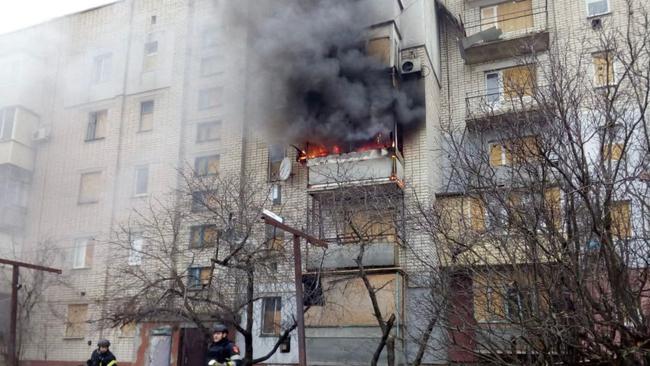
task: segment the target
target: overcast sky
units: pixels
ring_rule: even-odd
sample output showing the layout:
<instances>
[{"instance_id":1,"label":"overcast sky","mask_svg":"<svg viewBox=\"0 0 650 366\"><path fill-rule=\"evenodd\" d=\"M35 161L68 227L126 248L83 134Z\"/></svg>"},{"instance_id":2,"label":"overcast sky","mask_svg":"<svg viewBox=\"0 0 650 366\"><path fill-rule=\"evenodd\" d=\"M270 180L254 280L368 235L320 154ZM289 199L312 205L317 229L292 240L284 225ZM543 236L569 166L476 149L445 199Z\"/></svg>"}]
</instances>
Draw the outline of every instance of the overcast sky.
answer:
<instances>
[{"instance_id":1,"label":"overcast sky","mask_svg":"<svg viewBox=\"0 0 650 366\"><path fill-rule=\"evenodd\" d=\"M114 0L0 0L0 34L43 22L49 19L91 8L108 3L116 1Z\"/></svg>"}]
</instances>

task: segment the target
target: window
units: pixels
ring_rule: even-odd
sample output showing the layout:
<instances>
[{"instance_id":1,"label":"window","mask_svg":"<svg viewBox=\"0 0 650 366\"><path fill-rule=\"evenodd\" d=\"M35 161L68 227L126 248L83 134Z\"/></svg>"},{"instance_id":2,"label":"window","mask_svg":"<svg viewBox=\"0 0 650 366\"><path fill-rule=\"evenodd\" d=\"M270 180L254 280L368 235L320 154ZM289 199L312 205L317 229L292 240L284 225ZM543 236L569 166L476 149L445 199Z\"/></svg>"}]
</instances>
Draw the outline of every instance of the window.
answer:
<instances>
[{"instance_id":1,"label":"window","mask_svg":"<svg viewBox=\"0 0 650 366\"><path fill-rule=\"evenodd\" d=\"M556 230L562 230L562 195L560 187L553 187L545 190L544 195L545 212L548 217L549 221L552 222ZM546 227L546 221L543 220L542 227Z\"/></svg>"},{"instance_id":2,"label":"window","mask_svg":"<svg viewBox=\"0 0 650 366\"><path fill-rule=\"evenodd\" d=\"M203 31L201 41L201 45L202 47L207 49L215 47L219 45L219 30L214 28L210 28L212 29L207 29Z\"/></svg>"},{"instance_id":3,"label":"window","mask_svg":"<svg viewBox=\"0 0 650 366\"><path fill-rule=\"evenodd\" d=\"M211 141L215 141L220 139L220 134L222 125L221 121L212 121L208 122L201 123L197 125L197 134L196 141L197 143Z\"/></svg>"},{"instance_id":4,"label":"window","mask_svg":"<svg viewBox=\"0 0 650 366\"><path fill-rule=\"evenodd\" d=\"M286 151L283 145L271 144L268 148L268 172L269 181L275 181L279 180L280 167L282 161L286 156Z\"/></svg>"},{"instance_id":5,"label":"window","mask_svg":"<svg viewBox=\"0 0 650 366\"><path fill-rule=\"evenodd\" d=\"M469 223L473 231L480 232L485 231L485 207L481 199L472 197L465 202L466 217L469 218Z\"/></svg>"},{"instance_id":6,"label":"window","mask_svg":"<svg viewBox=\"0 0 650 366\"><path fill-rule=\"evenodd\" d=\"M190 237L189 248L202 248L215 245L218 235L216 225L201 225L197 226L192 226L190 230Z\"/></svg>"},{"instance_id":7,"label":"window","mask_svg":"<svg viewBox=\"0 0 650 366\"><path fill-rule=\"evenodd\" d=\"M152 130L153 126L154 106L154 100L147 101L141 102L140 107L140 111L139 130L140 132L144 131L148 131Z\"/></svg>"},{"instance_id":8,"label":"window","mask_svg":"<svg viewBox=\"0 0 650 366\"><path fill-rule=\"evenodd\" d=\"M282 186L279 184L273 184L271 187L270 193L270 197L269 197L273 205L280 205L282 202Z\"/></svg>"},{"instance_id":9,"label":"window","mask_svg":"<svg viewBox=\"0 0 650 366\"><path fill-rule=\"evenodd\" d=\"M109 80L110 76L112 59L112 54L104 54L94 58L93 79L93 83L98 84Z\"/></svg>"},{"instance_id":10,"label":"window","mask_svg":"<svg viewBox=\"0 0 650 366\"><path fill-rule=\"evenodd\" d=\"M316 274L305 274L302 279L304 294L304 299L303 301L305 306L321 306L325 304L324 299L321 281L320 276Z\"/></svg>"},{"instance_id":11,"label":"window","mask_svg":"<svg viewBox=\"0 0 650 366\"><path fill-rule=\"evenodd\" d=\"M86 323L88 319L88 304L72 304L68 306L67 311L67 315L65 333L65 337L72 338L82 338L86 336Z\"/></svg>"},{"instance_id":12,"label":"window","mask_svg":"<svg viewBox=\"0 0 650 366\"><path fill-rule=\"evenodd\" d=\"M595 16L603 14L610 12L609 7L609 0L586 0L587 15L588 17Z\"/></svg>"},{"instance_id":13,"label":"window","mask_svg":"<svg viewBox=\"0 0 650 366\"><path fill-rule=\"evenodd\" d=\"M135 182L134 195L139 196L147 194L148 190L149 169L148 166L135 167Z\"/></svg>"},{"instance_id":14,"label":"window","mask_svg":"<svg viewBox=\"0 0 650 366\"><path fill-rule=\"evenodd\" d=\"M494 142L489 144L489 164L493 167L514 165L535 162L541 155L538 137L534 136L528 136L501 142Z\"/></svg>"},{"instance_id":15,"label":"window","mask_svg":"<svg viewBox=\"0 0 650 366\"><path fill-rule=\"evenodd\" d=\"M144 48L143 67L143 71L150 71L155 69L157 60L158 46L158 41L153 39L153 35L149 33L148 38L149 40L145 43Z\"/></svg>"},{"instance_id":16,"label":"window","mask_svg":"<svg viewBox=\"0 0 650 366\"><path fill-rule=\"evenodd\" d=\"M212 155L210 156L200 157L196 158L195 163L195 174L198 176L205 176L214 175L218 174L219 170L219 163L220 159L219 155Z\"/></svg>"},{"instance_id":17,"label":"window","mask_svg":"<svg viewBox=\"0 0 650 366\"><path fill-rule=\"evenodd\" d=\"M16 108L6 108L0 111L0 140L7 140L12 139L13 135L15 116L16 112Z\"/></svg>"},{"instance_id":18,"label":"window","mask_svg":"<svg viewBox=\"0 0 650 366\"><path fill-rule=\"evenodd\" d=\"M211 267L190 267L188 270L188 288L194 290L202 289L210 285L212 274Z\"/></svg>"},{"instance_id":19,"label":"window","mask_svg":"<svg viewBox=\"0 0 650 366\"><path fill-rule=\"evenodd\" d=\"M222 92L222 88L209 88L211 89L206 89L199 91L198 102L198 109L202 110L205 109L214 108L220 105L220 100Z\"/></svg>"},{"instance_id":20,"label":"window","mask_svg":"<svg viewBox=\"0 0 650 366\"><path fill-rule=\"evenodd\" d=\"M28 189L28 185L21 181L14 179L9 178L6 182L6 188L4 196L6 197L6 202L10 205L21 207L27 207Z\"/></svg>"},{"instance_id":21,"label":"window","mask_svg":"<svg viewBox=\"0 0 650 366\"><path fill-rule=\"evenodd\" d=\"M263 314L262 318L261 333L263 335L280 335L281 331L281 297L269 297L263 299L263 304L262 308Z\"/></svg>"},{"instance_id":22,"label":"window","mask_svg":"<svg viewBox=\"0 0 650 366\"><path fill-rule=\"evenodd\" d=\"M616 161L620 160L623 156L623 144L621 143L614 143L610 144L606 144L603 148L603 159L606 160Z\"/></svg>"},{"instance_id":23,"label":"window","mask_svg":"<svg viewBox=\"0 0 650 366\"><path fill-rule=\"evenodd\" d=\"M218 56L211 56L209 57L202 57L200 65L200 76L208 76L217 74L220 70L220 64Z\"/></svg>"},{"instance_id":24,"label":"window","mask_svg":"<svg viewBox=\"0 0 650 366\"><path fill-rule=\"evenodd\" d=\"M90 141L104 138L106 134L107 116L107 110L100 110L102 111L90 112L86 135L86 141Z\"/></svg>"},{"instance_id":25,"label":"window","mask_svg":"<svg viewBox=\"0 0 650 366\"><path fill-rule=\"evenodd\" d=\"M500 4L481 8L481 31L492 27L496 27L500 29L505 33L516 31L533 27L533 19L532 0L525 0L521 1L512 1L504 2Z\"/></svg>"},{"instance_id":26,"label":"window","mask_svg":"<svg viewBox=\"0 0 650 366\"><path fill-rule=\"evenodd\" d=\"M366 53L380 61L384 65L390 65L391 61L391 41L390 37L382 37L369 40L366 46Z\"/></svg>"},{"instance_id":27,"label":"window","mask_svg":"<svg viewBox=\"0 0 650 366\"><path fill-rule=\"evenodd\" d=\"M485 73L486 91L486 101L492 104L499 102L505 97L510 99L522 97L529 97L533 95L535 89L536 77L536 67L533 65L523 65L508 68L497 71L493 71Z\"/></svg>"},{"instance_id":28,"label":"window","mask_svg":"<svg viewBox=\"0 0 650 366\"><path fill-rule=\"evenodd\" d=\"M265 227L265 237L267 244L268 248L274 250L282 250L284 243L284 231L272 225L267 224Z\"/></svg>"},{"instance_id":29,"label":"window","mask_svg":"<svg viewBox=\"0 0 650 366\"><path fill-rule=\"evenodd\" d=\"M155 25L157 22L157 17L156 15L152 15L150 18L150 23L151 25Z\"/></svg>"},{"instance_id":30,"label":"window","mask_svg":"<svg viewBox=\"0 0 650 366\"><path fill-rule=\"evenodd\" d=\"M490 143L489 148L489 162L490 166L494 167L503 166L507 166L511 164L512 160L511 154L505 143L498 143Z\"/></svg>"},{"instance_id":31,"label":"window","mask_svg":"<svg viewBox=\"0 0 650 366\"><path fill-rule=\"evenodd\" d=\"M216 199L215 192L211 191L201 191L192 193L192 197L191 212L205 211L210 207L214 207Z\"/></svg>"},{"instance_id":32,"label":"window","mask_svg":"<svg viewBox=\"0 0 650 366\"><path fill-rule=\"evenodd\" d=\"M140 265L142 263L144 240L144 236L140 233L132 233L130 236L130 244L128 262L130 266Z\"/></svg>"},{"instance_id":33,"label":"window","mask_svg":"<svg viewBox=\"0 0 650 366\"><path fill-rule=\"evenodd\" d=\"M90 172L88 173L81 174L78 203L94 203L99 201L100 190L101 172Z\"/></svg>"},{"instance_id":34,"label":"window","mask_svg":"<svg viewBox=\"0 0 650 366\"><path fill-rule=\"evenodd\" d=\"M135 322L131 322L121 325L120 327L120 337L134 337L136 332L137 327Z\"/></svg>"},{"instance_id":35,"label":"window","mask_svg":"<svg viewBox=\"0 0 650 366\"><path fill-rule=\"evenodd\" d=\"M614 71L614 63L613 54L609 52L601 52L592 55L593 64L594 82L595 87L601 87L611 85L614 81L615 76Z\"/></svg>"},{"instance_id":36,"label":"window","mask_svg":"<svg viewBox=\"0 0 650 366\"><path fill-rule=\"evenodd\" d=\"M377 212L366 210L355 210L346 214L346 221L343 234L342 239L348 242L371 241L380 238L385 239L390 242L394 242L396 238L396 229L392 213L388 210L381 212Z\"/></svg>"},{"instance_id":37,"label":"window","mask_svg":"<svg viewBox=\"0 0 650 366\"><path fill-rule=\"evenodd\" d=\"M630 238L632 233L631 226L631 210L629 201L616 201L612 202L610 210L611 218L612 234L615 238L622 239Z\"/></svg>"},{"instance_id":38,"label":"window","mask_svg":"<svg viewBox=\"0 0 650 366\"><path fill-rule=\"evenodd\" d=\"M80 239L76 239L73 250L73 269L89 268L92 266L92 262L94 249L94 240L90 238L84 238Z\"/></svg>"}]
</instances>

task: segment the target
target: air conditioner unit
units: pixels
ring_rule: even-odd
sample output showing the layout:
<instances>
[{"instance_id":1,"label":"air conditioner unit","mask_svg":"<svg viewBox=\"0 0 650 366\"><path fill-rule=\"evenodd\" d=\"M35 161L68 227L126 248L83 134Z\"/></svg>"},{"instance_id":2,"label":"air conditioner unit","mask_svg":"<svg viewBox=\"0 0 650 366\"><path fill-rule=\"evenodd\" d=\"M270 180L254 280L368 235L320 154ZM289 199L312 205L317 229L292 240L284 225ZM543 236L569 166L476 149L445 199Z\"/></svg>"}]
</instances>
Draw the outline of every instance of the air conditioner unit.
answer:
<instances>
[{"instance_id":1,"label":"air conditioner unit","mask_svg":"<svg viewBox=\"0 0 650 366\"><path fill-rule=\"evenodd\" d=\"M40 127L42 128L39 128L34 132L32 136L32 140L35 142L41 142L46 141L48 140L50 136L50 132L49 128L45 127Z\"/></svg>"},{"instance_id":2,"label":"air conditioner unit","mask_svg":"<svg viewBox=\"0 0 650 366\"><path fill-rule=\"evenodd\" d=\"M421 62L419 58L403 58L400 63L400 73L404 75L405 74L412 74L421 72L422 67L421 66Z\"/></svg>"}]
</instances>

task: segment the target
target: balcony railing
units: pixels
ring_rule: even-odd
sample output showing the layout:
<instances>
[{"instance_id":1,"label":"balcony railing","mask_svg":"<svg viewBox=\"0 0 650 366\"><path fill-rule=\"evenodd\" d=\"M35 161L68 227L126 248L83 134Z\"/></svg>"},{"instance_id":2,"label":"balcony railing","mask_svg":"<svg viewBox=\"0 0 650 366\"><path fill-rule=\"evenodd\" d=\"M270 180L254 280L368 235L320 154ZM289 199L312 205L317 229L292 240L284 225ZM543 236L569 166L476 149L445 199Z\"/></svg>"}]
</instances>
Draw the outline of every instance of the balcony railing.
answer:
<instances>
[{"instance_id":1,"label":"balcony railing","mask_svg":"<svg viewBox=\"0 0 650 366\"><path fill-rule=\"evenodd\" d=\"M534 110L537 106L535 95L539 91L538 87L529 95L508 95L502 92L491 92L487 93L483 91L466 93L466 120L488 118L501 115L508 113L513 113Z\"/></svg>"},{"instance_id":2,"label":"balcony railing","mask_svg":"<svg viewBox=\"0 0 650 366\"><path fill-rule=\"evenodd\" d=\"M330 269L357 268L356 260L361 249L361 244L350 237L339 237L341 238L326 240L332 243L327 250L314 247L309 247L307 255L307 270ZM365 244L362 264L366 267L393 267L398 265L398 260L399 254L398 250L399 246L398 240L396 235L378 235L368 239Z\"/></svg>"}]
</instances>

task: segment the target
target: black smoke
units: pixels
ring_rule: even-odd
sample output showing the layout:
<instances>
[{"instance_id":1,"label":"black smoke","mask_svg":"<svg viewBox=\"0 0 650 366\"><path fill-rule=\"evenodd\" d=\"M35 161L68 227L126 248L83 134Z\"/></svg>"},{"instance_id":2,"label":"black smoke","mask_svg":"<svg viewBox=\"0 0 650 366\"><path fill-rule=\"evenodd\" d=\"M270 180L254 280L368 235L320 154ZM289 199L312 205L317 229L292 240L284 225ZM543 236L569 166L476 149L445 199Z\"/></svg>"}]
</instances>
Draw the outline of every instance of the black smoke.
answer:
<instances>
[{"instance_id":1,"label":"black smoke","mask_svg":"<svg viewBox=\"0 0 650 366\"><path fill-rule=\"evenodd\" d=\"M306 1L296 0L277 7L269 14L255 23L254 48L257 59L274 85L271 89L282 107L286 126L284 137L296 142L314 141L322 143L363 141L373 139L380 133L386 135L392 131L395 124L406 125L423 118L423 110L414 96L395 86L397 80L392 70L376 58L365 54L368 27L371 22L368 15L372 1L333 0L321 1Z\"/></svg>"}]
</instances>

